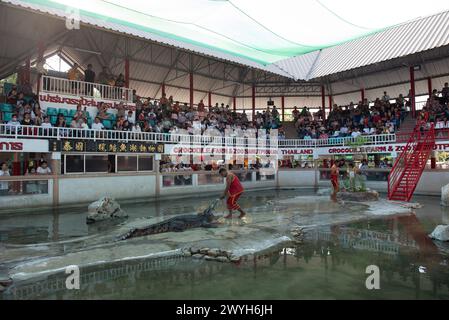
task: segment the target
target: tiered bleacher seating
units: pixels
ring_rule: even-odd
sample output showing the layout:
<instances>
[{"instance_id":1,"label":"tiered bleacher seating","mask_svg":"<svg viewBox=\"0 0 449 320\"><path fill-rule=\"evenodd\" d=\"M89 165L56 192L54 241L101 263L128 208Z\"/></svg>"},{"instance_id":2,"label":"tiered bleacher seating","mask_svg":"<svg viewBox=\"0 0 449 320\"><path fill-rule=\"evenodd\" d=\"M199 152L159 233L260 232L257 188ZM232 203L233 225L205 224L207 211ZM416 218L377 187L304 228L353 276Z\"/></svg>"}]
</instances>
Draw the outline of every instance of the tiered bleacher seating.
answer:
<instances>
[{"instance_id":1,"label":"tiered bleacher seating","mask_svg":"<svg viewBox=\"0 0 449 320\"><path fill-rule=\"evenodd\" d=\"M4 122L7 122L11 120L13 112L13 105L5 103L1 103L0 106L0 112L2 112L2 118Z\"/></svg>"}]
</instances>

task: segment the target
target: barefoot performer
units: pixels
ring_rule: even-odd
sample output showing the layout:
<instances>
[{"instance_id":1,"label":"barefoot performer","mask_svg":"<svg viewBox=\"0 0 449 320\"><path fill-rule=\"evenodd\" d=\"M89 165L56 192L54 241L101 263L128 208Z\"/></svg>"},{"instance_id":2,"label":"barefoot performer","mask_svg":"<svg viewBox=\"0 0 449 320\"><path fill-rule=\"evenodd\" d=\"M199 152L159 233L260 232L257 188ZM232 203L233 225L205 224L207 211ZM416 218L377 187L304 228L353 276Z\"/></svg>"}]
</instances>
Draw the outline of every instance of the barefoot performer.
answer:
<instances>
[{"instance_id":1,"label":"barefoot performer","mask_svg":"<svg viewBox=\"0 0 449 320\"><path fill-rule=\"evenodd\" d=\"M339 181L338 183L339 170L335 162L334 163L331 168L330 175L332 185L334 194L336 194L339 190Z\"/></svg>"},{"instance_id":2,"label":"barefoot performer","mask_svg":"<svg viewBox=\"0 0 449 320\"><path fill-rule=\"evenodd\" d=\"M232 210L236 210L240 212L239 218L243 218L246 214L240 207L237 203L238 198L240 197L244 190L237 176L233 173L224 168L220 168L219 173L222 177L226 178L226 187L223 194L219 199L223 199L228 195L227 202L227 207L229 211L229 214L223 218L232 218Z\"/></svg>"}]
</instances>

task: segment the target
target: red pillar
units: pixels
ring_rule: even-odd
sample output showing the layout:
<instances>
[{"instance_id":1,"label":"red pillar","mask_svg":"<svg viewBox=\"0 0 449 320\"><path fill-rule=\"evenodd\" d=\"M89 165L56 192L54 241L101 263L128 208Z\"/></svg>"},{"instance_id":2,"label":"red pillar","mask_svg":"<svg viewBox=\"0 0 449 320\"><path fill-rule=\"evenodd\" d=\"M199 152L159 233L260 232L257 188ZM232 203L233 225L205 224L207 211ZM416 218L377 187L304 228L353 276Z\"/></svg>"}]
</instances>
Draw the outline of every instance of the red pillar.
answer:
<instances>
[{"instance_id":1,"label":"red pillar","mask_svg":"<svg viewBox=\"0 0 449 320\"><path fill-rule=\"evenodd\" d=\"M165 83L162 83L161 87L162 93L163 96L166 92L165 89Z\"/></svg>"},{"instance_id":2,"label":"red pillar","mask_svg":"<svg viewBox=\"0 0 449 320\"><path fill-rule=\"evenodd\" d=\"M432 94L432 81L431 77L428 77L427 80L428 88L428 92L429 98Z\"/></svg>"},{"instance_id":3,"label":"red pillar","mask_svg":"<svg viewBox=\"0 0 449 320\"><path fill-rule=\"evenodd\" d=\"M210 108L212 105L212 100L211 93L209 90L208 95L208 104Z\"/></svg>"},{"instance_id":4,"label":"red pillar","mask_svg":"<svg viewBox=\"0 0 449 320\"><path fill-rule=\"evenodd\" d=\"M129 58L126 58L125 61L125 84L126 88L129 88L129 79L130 75L129 70L130 72L129 67Z\"/></svg>"},{"instance_id":5,"label":"red pillar","mask_svg":"<svg viewBox=\"0 0 449 320\"><path fill-rule=\"evenodd\" d=\"M413 66L410 66L410 95L411 93L410 101L412 116L415 117L415 83L414 70Z\"/></svg>"},{"instance_id":6,"label":"red pillar","mask_svg":"<svg viewBox=\"0 0 449 320\"><path fill-rule=\"evenodd\" d=\"M323 86L321 86L321 94L322 104L322 108L324 115L324 119L326 119L325 110L325 87Z\"/></svg>"},{"instance_id":7,"label":"red pillar","mask_svg":"<svg viewBox=\"0 0 449 320\"><path fill-rule=\"evenodd\" d=\"M190 90L190 106L193 107L194 102L194 98L193 81L193 74L191 71L190 76L190 88L189 86Z\"/></svg>"},{"instance_id":8,"label":"red pillar","mask_svg":"<svg viewBox=\"0 0 449 320\"><path fill-rule=\"evenodd\" d=\"M253 85L252 88L252 119L254 122L255 116L255 85Z\"/></svg>"},{"instance_id":9,"label":"red pillar","mask_svg":"<svg viewBox=\"0 0 449 320\"><path fill-rule=\"evenodd\" d=\"M281 96L281 116L282 122L284 122L285 114L285 97L283 96Z\"/></svg>"},{"instance_id":10,"label":"red pillar","mask_svg":"<svg viewBox=\"0 0 449 320\"><path fill-rule=\"evenodd\" d=\"M236 112L236 98L234 95L233 100L233 111Z\"/></svg>"},{"instance_id":11,"label":"red pillar","mask_svg":"<svg viewBox=\"0 0 449 320\"><path fill-rule=\"evenodd\" d=\"M365 90L363 87L361 90L361 98L362 104L365 99Z\"/></svg>"}]
</instances>

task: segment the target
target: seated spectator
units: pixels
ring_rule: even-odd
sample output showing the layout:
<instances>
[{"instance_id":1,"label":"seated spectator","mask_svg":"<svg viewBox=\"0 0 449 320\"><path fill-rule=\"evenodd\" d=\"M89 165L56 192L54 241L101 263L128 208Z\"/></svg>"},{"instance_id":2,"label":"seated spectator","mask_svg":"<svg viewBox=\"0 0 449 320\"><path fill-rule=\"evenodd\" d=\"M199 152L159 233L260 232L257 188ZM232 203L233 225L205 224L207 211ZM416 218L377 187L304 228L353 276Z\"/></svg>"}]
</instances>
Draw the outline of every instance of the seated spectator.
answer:
<instances>
[{"instance_id":1,"label":"seated spectator","mask_svg":"<svg viewBox=\"0 0 449 320\"><path fill-rule=\"evenodd\" d=\"M75 64L69 70L67 76L68 74L68 80L75 81L81 81L83 80L83 76L79 69L79 65L77 63L73 63Z\"/></svg>"},{"instance_id":2,"label":"seated spectator","mask_svg":"<svg viewBox=\"0 0 449 320\"><path fill-rule=\"evenodd\" d=\"M7 99L7 103L11 104L16 105L18 98L17 86L13 85L11 90L8 94Z\"/></svg>"},{"instance_id":3,"label":"seated spectator","mask_svg":"<svg viewBox=\"0 0 449 320\"><path fill-rule=\"evenodd\" d=\"M0 195L7 195L9 192L9 182L7 181L0 181ZM2 162L0 165L0 176L10 176L9 170L8 166L6 162Z\"/></svg>"},{"instance_id":4,"label":"seated spectator","mask_svg":"<svg viewBox=\"0 0 449 320\"><path fill-rule=\"evenodd\" d=\"M135 120L133 115L133 111L129 110L125 118L130 124L135 124L136 121Z\"/></svg>"},{"instance_id":5,"label":"seated spectator","mask_svg":"<svg viewBox=\"0 0 449 320\"><path fill-rule=\"evenodd\" d=\"M32 119L31 118L31 114L28 112L24 114L24 118L21 123L22 126L30 126L34 125L34 123Z\"/></svg>"},{"instance_id":6,"label":"seated spectator","mask_svg":"<svg viewBox=\"0 0 449 320\"><path fill-rule=\"evenodd\" d=\"M45 116L41 125L41 127L46 128L51 128L52 126L51 121L50 123L50 118L47 116Z\"/></svg>"},{"instance_id":7,"label":"seated spectator","mask_svg":"<svg viewBox=\"0 0 449 320\"><path fill-rule=\"evenodd\" d=\"M442 96L442 103L449 103L449 85L447 81L445 84L444 82L444 87L443 87L441 92Z\"/></svg>"},{"instance_id":8,"label":"seated spectator","mask_svg":"<svg viewBox=\"0 0 449 320\"><path fill-rule=\"evenodd\" d=\"M52 173L51 169L48 166L47 160L46 162L45 159L37 169L36 172L38 174L44 175L48 175Z\"/></svg>"},{"instance_id":9,"label":"seated spectator","mask_svg":"<svg viewBox=\"0 0 449 320\"><path fill-rule=\"evenodd\" d=\"M112 78L113 78L107 70L107 67L103 67L101 72L99 74L97 79L98 83L105 85L109 85Z\"/></svg>"},{"instance_id":10,"label":"seated spectator","mask_svg":"<svg viewBox=\"0 0 449 320\"><path fill-rule=\"evenodd\" d=\"M92 129L95 130L104 130L104 126L101 122L100 118L97 116L96 118L95 116L94 123L92 123Z\"/></svg>"},{"instance_id":11,"label":"seated spectator","mask_svg":"<svg viewBox=\"0 0 449 320\"><path fill-rule=\"evenodd\" d=\"M65 118L62 114L58 114L57 120L55 126L56 127L65 128L67 126Z\"/></svg>"},{"instance_id":12,"label":"seated spectator","mask_svg":"<svg viewBox=\"0 0 449 320\"><path fill-rule=\"evenodd\" d=\"M125 87L126 83L124 76L121 72L115 81L115 86L118 87Z\"/></svg>"}]
</instances>

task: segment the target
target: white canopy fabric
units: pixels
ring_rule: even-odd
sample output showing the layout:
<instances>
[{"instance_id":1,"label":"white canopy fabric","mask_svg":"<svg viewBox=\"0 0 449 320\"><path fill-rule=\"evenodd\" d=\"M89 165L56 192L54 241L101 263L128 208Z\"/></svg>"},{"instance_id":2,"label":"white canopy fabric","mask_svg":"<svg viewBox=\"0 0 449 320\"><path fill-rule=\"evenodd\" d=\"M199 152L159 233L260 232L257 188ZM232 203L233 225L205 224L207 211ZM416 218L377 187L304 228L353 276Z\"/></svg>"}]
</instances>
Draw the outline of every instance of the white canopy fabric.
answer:
<instances>
[{"instance_id":1,"label":"white canopy fabric","mask_svg":"<svg viewBox=\"0 0 449 320\"><path fill-rule=\"evenodd\" d=\"M351 0L334 1L330 0L280 0L276 1L260 0L148 0L22 0L22 2L63 10L69 15L76 13L82 16L153 34L196 46L250 60L264 66L282 60L346 42L355 38L378 32L394 25L425 15L449 9L448 0L429 0L424 2L379 0L375 1Z\"/></svg>"}]
</instances>

